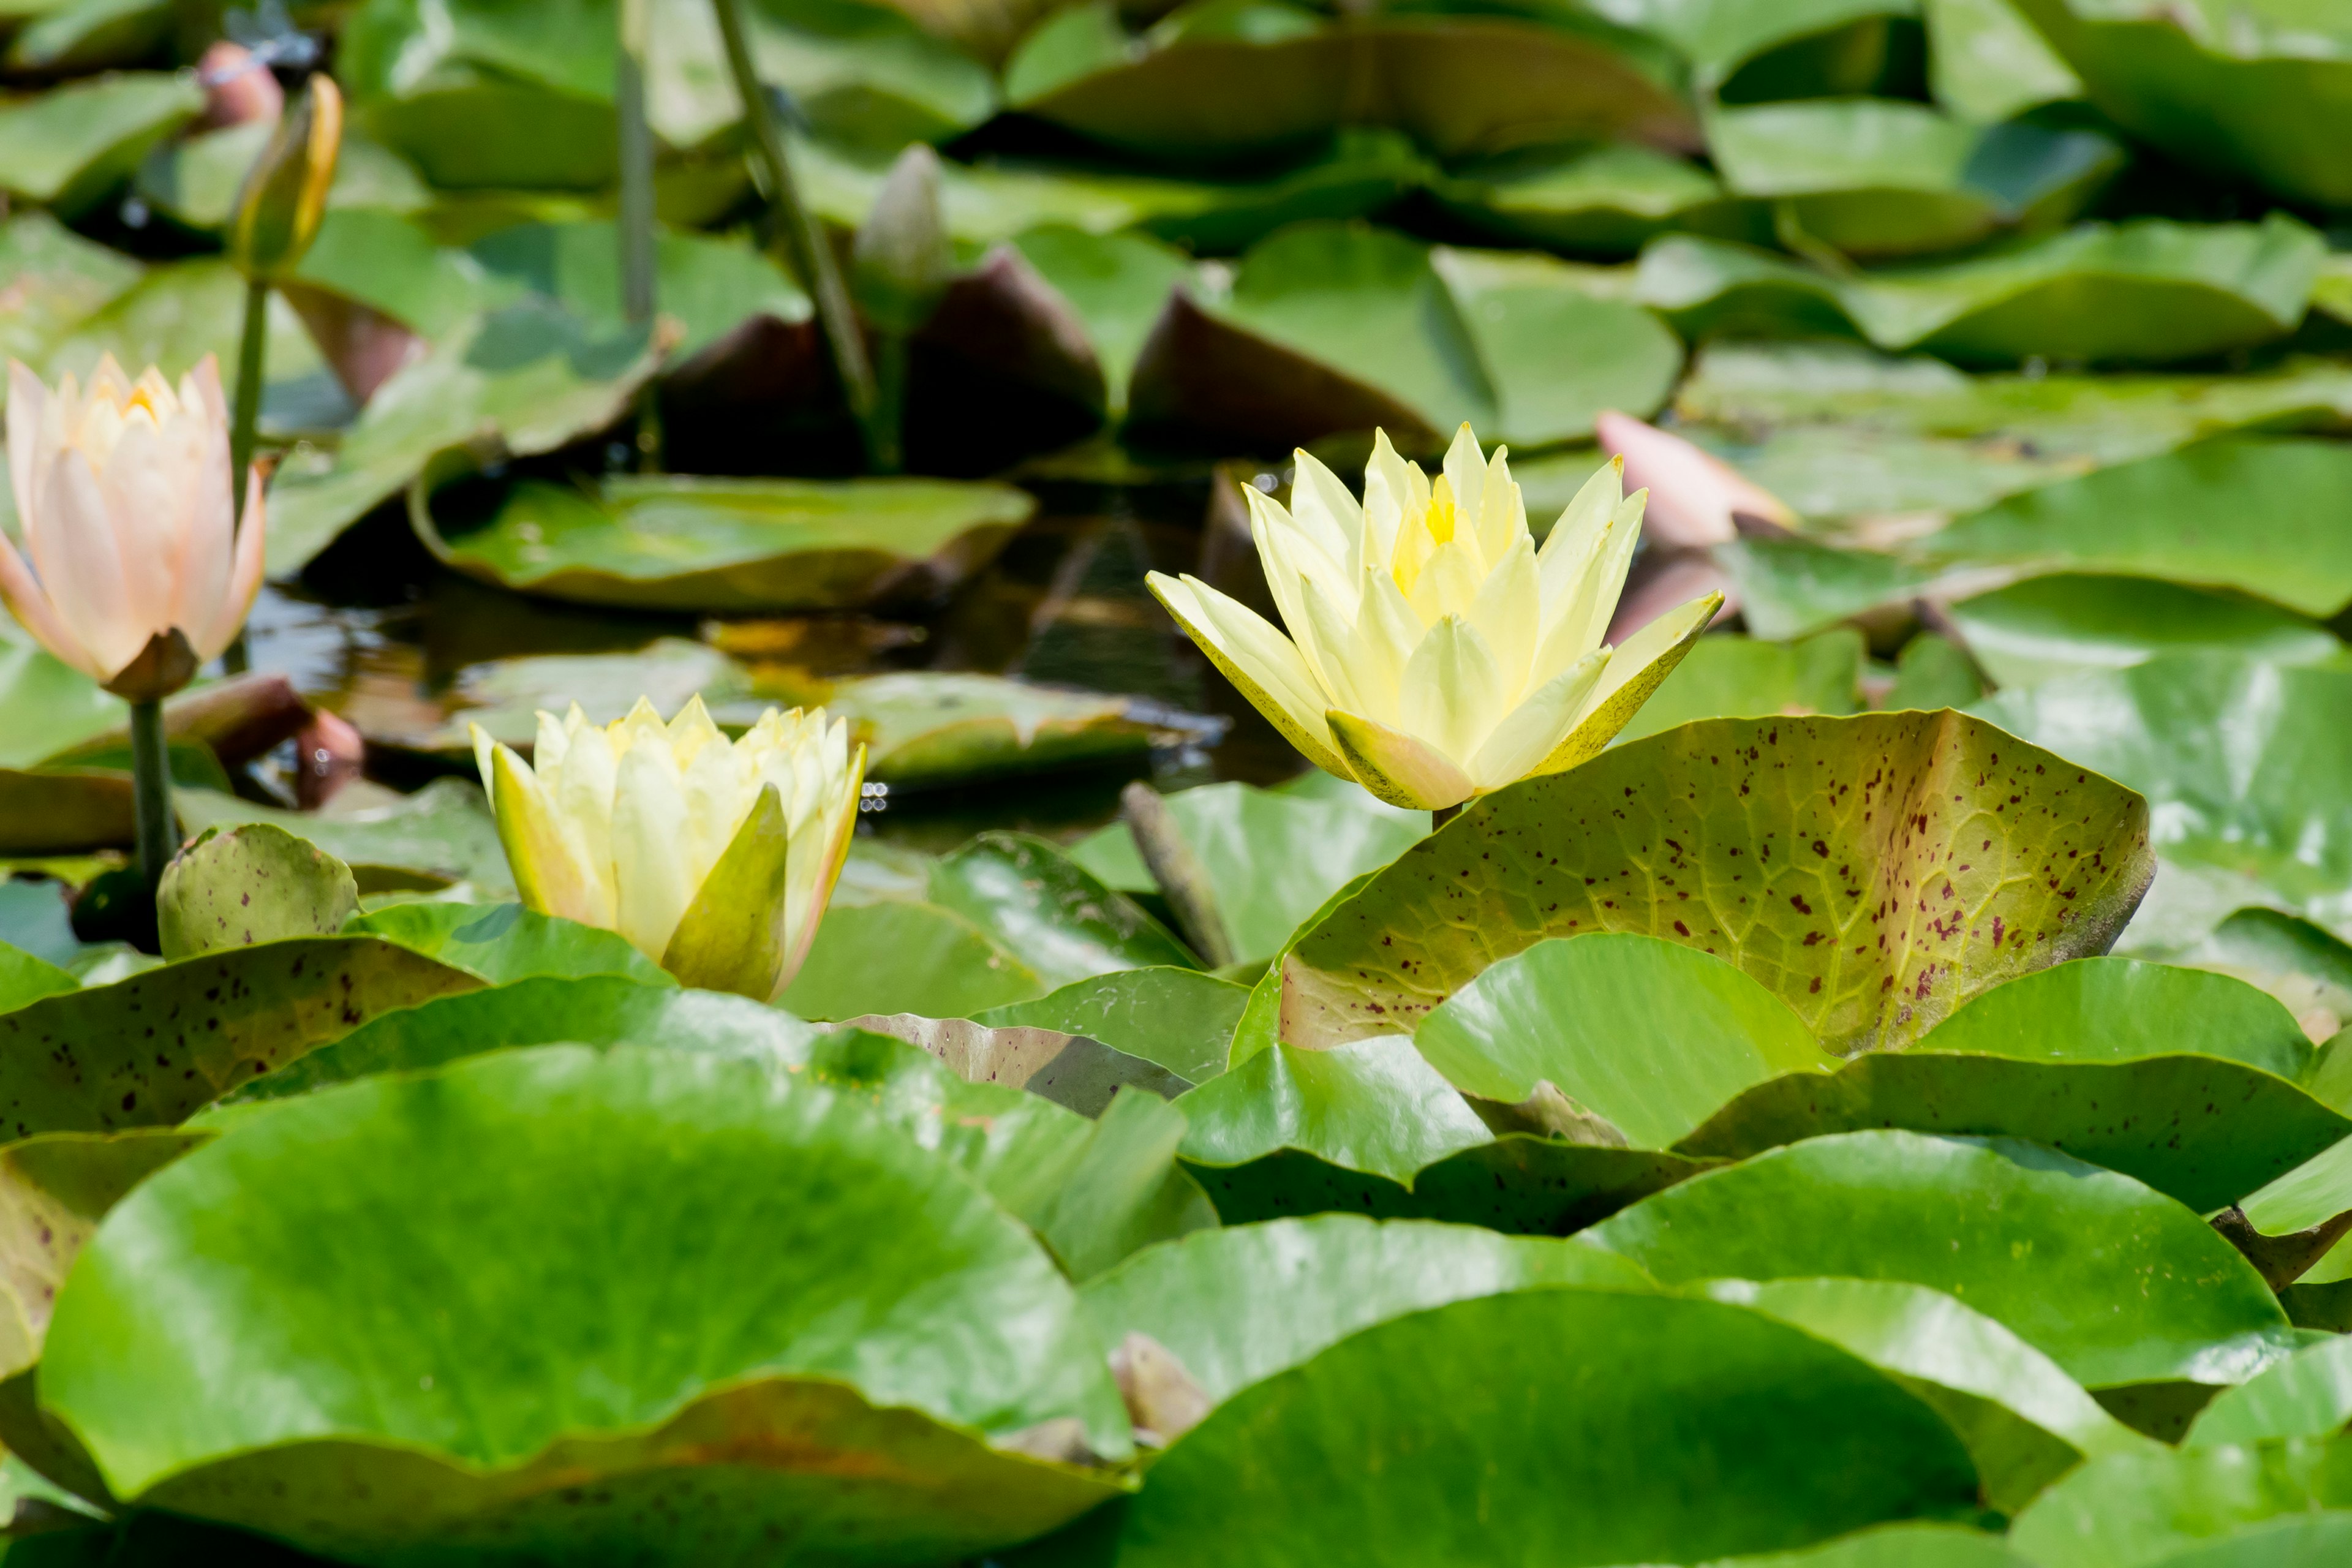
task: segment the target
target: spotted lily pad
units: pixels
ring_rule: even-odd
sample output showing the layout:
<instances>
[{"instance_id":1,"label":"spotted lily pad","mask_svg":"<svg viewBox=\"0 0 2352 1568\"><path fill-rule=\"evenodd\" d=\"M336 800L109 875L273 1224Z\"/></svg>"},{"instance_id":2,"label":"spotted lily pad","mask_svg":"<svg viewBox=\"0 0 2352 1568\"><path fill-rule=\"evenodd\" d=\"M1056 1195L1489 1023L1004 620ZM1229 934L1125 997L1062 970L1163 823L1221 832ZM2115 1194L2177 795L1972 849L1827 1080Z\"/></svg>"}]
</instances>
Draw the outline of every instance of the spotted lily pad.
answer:
<instances>
[{"instance_id":1,"label":"spotted lily pad","mask_svg":"<svg viewBox=\"0 0 2352 1568\"><path fill-rule=\"evenodd\" d=\"M572 602L644 608L723 611L843 609L924 603L935 599L989 562L1035 508L1030 496L1005 485L908 479L802 480L615 477L572 487L530 480L516 486L487 524L444 530L421 491L412 495L411 515L418 534L442 561L486 582Z\"/></svg>"},{"instance_id":2,"label":"spotted lily pad","mask_svg":"<svg viewBox=\"0 0 2352 1568\"><path fill-rule=\"evenodd\" d=\"M2111 945L2153 874L2145 802L2107 780L1959 714L1906 712L1851 717L1706 721L1612 750L1566 774L1529 781L1476 803L1324 917L1281 961L1283 1039L1323 1046L1410 1026L1492 963L1548 936L1626 930L1685 943L1730 960L1791 1005L1823 1045L1838 1054L1910 1042L1963 1001L2004 979ZM1475 924L1452 915L1468 900L1483 911Z\"/></svg>"}]
</instances>

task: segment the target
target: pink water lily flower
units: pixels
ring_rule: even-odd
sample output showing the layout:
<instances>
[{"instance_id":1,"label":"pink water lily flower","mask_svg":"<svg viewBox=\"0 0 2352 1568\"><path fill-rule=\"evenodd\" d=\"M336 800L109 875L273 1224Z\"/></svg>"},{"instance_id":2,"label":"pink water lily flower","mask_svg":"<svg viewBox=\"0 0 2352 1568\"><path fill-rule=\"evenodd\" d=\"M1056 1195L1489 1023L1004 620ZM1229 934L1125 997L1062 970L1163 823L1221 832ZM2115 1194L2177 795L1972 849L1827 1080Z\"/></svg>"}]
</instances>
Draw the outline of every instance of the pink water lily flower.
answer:
<instances>
[{"instance_id":1,"label":"pink water lily flower","mask_svg":"<svg viewBox=\"0 0 2352 1568\"><path fill-rule=\"evenodd\" d=\"M0 600L52 655L132 700L152 700L179 688L233 642L257 594L264 566L263 486L257 470L248 470L243 527L235 521L227 413L215 357L208 355L174 387L152 365L133 384L110 355L92 373L86 393L68 374L53 393L23 363L10 362L6 431L10 479L26 552L0 535Z\"/></svg>"}]
</instances>

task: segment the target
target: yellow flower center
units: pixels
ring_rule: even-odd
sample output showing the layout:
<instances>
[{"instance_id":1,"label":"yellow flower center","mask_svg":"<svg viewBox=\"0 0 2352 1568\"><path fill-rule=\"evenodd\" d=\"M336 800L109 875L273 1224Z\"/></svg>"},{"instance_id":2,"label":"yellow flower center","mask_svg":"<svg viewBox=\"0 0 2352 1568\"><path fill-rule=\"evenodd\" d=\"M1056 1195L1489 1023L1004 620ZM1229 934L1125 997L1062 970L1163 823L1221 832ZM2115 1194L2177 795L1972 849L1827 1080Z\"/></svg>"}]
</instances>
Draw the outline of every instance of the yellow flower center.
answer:
<instances>
[{"instance_id":1,"label":"yellow flower center","mask_svg":"<svg viewBox=\"0 0 2352 1568\"><path fill-rule=\"evenodd\" d=\"M1433 543L1441 544L1448 542L1454 538L1456 518L1456 504L1447 477L1442 474L1434 481L1424 525Z\"/></svg>"}]
</instances>

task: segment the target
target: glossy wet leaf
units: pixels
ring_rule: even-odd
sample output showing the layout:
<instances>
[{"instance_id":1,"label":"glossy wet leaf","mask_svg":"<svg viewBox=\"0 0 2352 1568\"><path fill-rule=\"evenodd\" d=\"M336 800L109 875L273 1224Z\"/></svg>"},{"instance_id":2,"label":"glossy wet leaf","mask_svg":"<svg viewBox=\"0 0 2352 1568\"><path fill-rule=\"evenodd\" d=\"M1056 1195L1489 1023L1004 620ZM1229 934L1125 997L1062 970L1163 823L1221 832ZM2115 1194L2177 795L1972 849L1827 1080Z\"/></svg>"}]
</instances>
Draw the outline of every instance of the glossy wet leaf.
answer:
<instances>
[{"instance_id":1,"label":"glossy wet leaf","mask_svg":"<svg viewBox=\"0 0 2352 1568\"><path fill-rule=\"evenodd\" d=\"M1145 911L1045 841L1023 834L988 833L935 864L930 873L930 900L966 918L1055 988L1108 972L1155 966L1193 967L1193 960L1180 942Z\"/></svg>"},{"instance_id":2,"label":"glossy wet leaf","mask_svg":"<svg viewBox=\"0 0 2352 1568\"><path fill-rule=\"evenodd\" d=\"M677 982L618 934L532 910L515 903L464 903L417 901L392 905L352 919L345 932L376 936L476 975L496 987L535 976L617 975L654 986L674 986Z\"/></svg>"},{"instance_id":3,"label":"glossy wet leaf","mask_svg":"<svg viewBox=\"0 0 2352 1568\"><path fill-rule=\"evenodd\" d=\"M174 804L182 823L192 831L246 823L270 823L310 842L352 868L362 896L390 889L429 890L463 883L480 898L492 899L514 893L511 875L480 788L471 782L442 778L415 793L375 805L317 812L291 812L266 806L216 790L175 790Z\"/></svg>"},{"instance_id":4,"label":"glossy wet leaf","mask_svg":"<svg viewBox=\"0 0 2352 1568\"><path fill-rule=\"evenodd\" d=\"M240 1084L352 1029L373 1015L480 984L475 977L373 937L330 937L290 940L202 954L104 985L44 998L0 1017L0 1054L10 1065L0 1086L0 1122L14 1138L52 1131L102 1132L122 1128L172 1125Z\"/></svg>"},{"instance_id":5,"label":"glossy wet leaf","mask_svg":"<svg viewBox=\"0 0 2352 1568\"><path fill-rule=\"evenodd\" d=\"M112 1133L49 1133L0 1146L0 1375L12 1376L37 1362L56 1296L79 1253L110 1207L144 1178L206 1141L208 1134L157 1129L141 1129Z\"/></svg>"},{"instance_id":6,"label":"glossy wet leaf","mask_svg":"<svg viewBox=\"0 0 2352 1568\"><path fill-rule=\"evenodd\" d=\"M843 1020L868 1014L910 1012L931 1017L969 1017L984 1010L1045 994L1050 988L1033 968L995 942L982 928L954 910L915 900L891 898L829 909L800 973L777 998L777 1005L802 1017Z\"/></svg>"},{"instance_id":7,"label":"glossy wet leaf","mask_svg":"<svg viewBox=\"0 0 2352 1568\"><path fill-rule=\"evenodd\" d=\"M1677 941L1733 962L1790 1005L1833 1054L1909 1043L1962 1001L2002 980L2110 945L2152 874L2144 805L2120 787L1961 715L1905 714L1706 721L1610 751L1566 774L1531 781L1476 802L1307 931L1282 962L1282 1037L1298 1043L1333 1042L1409 1026L1496 960L1549 936L1621 930ZM1461 908L1479 910L1476 924L1454 921Z\"/></svg>"},{"instance_id":8,"label":"glossy wet leaf","mask_svg":"<svg viewBox=\"0 0 2352 1568\"><path fill-rule=\"evenodd\" d=\"M1516 1104L1549 1084L1636 1149L1668 1149L1741 1089L1782 1074L1826 1074L1836 1068L1787 1004L1732 965L1696 951L1642 935L1598 933L1570 940L1549 939L1493 964L1422 1020L1413 1044L1458 1089L1488 1100Z\"/></svg>"},{"instance_id":9,"label":"glossy wet leaf","mask_svg":"<svg viewBox=\"0 0 2352 1568\"><path fill-rule=\"evenodd\" d=\"M1462 421L1520 447L1549 445L1586 436L1601 408L1648 412L1663 401L1681 363L1680 344L1640 307L1587 293L1571 268L1549 258L1429 248L1395 233L1338 224L1299 224L1255 247L1229 279L1205 274L1170 305L1136 365L1130 416L1138 424L1191 440L1213 438L1245 447L1271 447L1287 431L1302 441L1380 422L1401 442L1434 450Z\"/></svg>"},{"instance_id":10,"label":"glossy wet leaf","mask_svg":"<svg viewBox=\"0 0 2352 1568\"><path fill-rule=\"evenodd\" d=\"M2313 1510L2343 1510L2352 1499L2352 1456L2341 1445L2294 1440L2106 1458L2059 1481L2014 1521L2010 1538L2014 1550L2042 1568L2150 1568L2158 1563L2191 1568L2201 1561L2189 1553L2284 1515L2299 1515L2309 1524L2326 1520ZM2294 1561L2260 1551L2246 1563ZM2204 1568L2241 1568L2226 1555Z\"/></svg>"},{"instance_id":11,"label":"glossy wet leaf","mask_svg":"<svg viewBox=\"0 0 2352 1568\"><path fill-rule=\"evenodd\" d=\"M1945 1290L2006 1326L2091 1388L2166 1380L2238 1383L2293 1346L2283 1311L2248 1263L2194 1213L2132 1180L2024 1143L1870 1131L1810 1140L1680 1184L1602 1223L1592 1235L1668 1284L1712 1276L1767 1279L1814 1276L1905 1280ZM2114 1310L2084 1314L2076 1305L2093 1299ZM1759 1212L1780 1216L1769 1228L1753 1223Z\"/></svg>"},{"instance_id":12,"label":"glossy wet leaf","mask_svg":"<svg viewBox=\"0 0 2352 1568\"><path fill-rule=\"evenodd\" d=\"M1234 1167L1288 1149L1304 1152L1328 1163L1405 1183L1423 1165L1466 1148L1493 1141L1485 1124L1406 1038L1363 1039L1327 1050L1303 1050L1282 1044L1258 1053L1192 1091L1180 1102L1191 1123L1182 1152L1189 1162L1202 1166Z\"/></svg>"},{"instance_id":13,"label":"glossy wet leaf","mask_svg":"<svg viewBox=\"0 0 2352 1568\"><path fill-rule=\"evenodd\" d=\"M2000 686L2026 686L2056 677L2130 667L2165 654L2212 648L2278 663L2317 664L2342 651L2341 641L2307 619L2261 601L2146 578L2063 574L2038 577L1957 603L1949 610L1975 658Z\"/></svg>"},{"instance_id":14,"label":"glossy wet leaf","mask_svg":"<svg viewBox=\"0 0 2352 1568\"><path fill-rule=\"evenodd\" d=\"M2336 668L2278 666L2227 653L2165 656L2121 671L2070 677L1991 696L1978 710L2016 735L2053 746L2146 795L2151 803L2153 844L2169 865L2226 882L2230 900L2202 924L2207 929L2237 904L2267 903L2305 915L2327 929L2352 932L2352 857L2341 821L2344 796L2333 782L2347 776L2346 731L2330 718L2352 700L2352 673Z\"/></svg>"},{"instance_id":15,"label":"glossy wet leaf","mask_svg":"<svg viewBox=\"0 0 2352 1568\"><path fill-rule=\"evenodd\" d=\"M203 94L192 79L161 72L130 72L66 84L0 107L0 187L28 202L48 205L68 219L81 215L130 178L149 149L194 116L203 104Z\"/></svg>"},{"instance_id":16,"label":"glossy wet leaf","mask_svg":"<svg viewBox=\"0 0 2352 1568\"><path fill-rule=\"evenodd\" d=\"M2276 1439L2332 1436L2352 1418L2352 1340L2338 1335L2303 1348L2239 1386L2224 1391L2200 1414L2182 1443L2188 1448L2251 1444Z\"/></svg>"},{"instance_id":17,"label":"glossy wet leaf","mask_svg":"<svg viewBox=\"0 0 2352 1568\"><path fill-rule=\"evenodd\" d=\"M807 480L616 477L592 484L521 483L513 489L486 524L445 530L421 497L410 510L420 536L444 563L488 583L576 603L647 609L730 611L799 611L919 605L937 599L989 563L1035 507L1030 497L1003 485L901 479Z\"/></svg>"},{"instance_id":18,"label":"glossy wet leaf","mask_svg":"<svg viewBox=\"0 0 2352 1568\"><path fill-rule=\"evenodd\" d=\"M2073 216L2123 163L2123 148L2096 132L2046 129L2030 122L1983 129L1924 106L1895 100L1853 98L1717 109L1708 119L1709 150L1730 191L1741 195L1785 202L1787 214L1808 236L1841 252L1865 257L1913 256L1964 247L2021 220L2046 227Z\"/></svg>"},{"instance_id":19,"label":"glossy wet leaf","mask_svg":"<svg viewBox=\"0 0 2352 1568\"><path fill-rule=\"evenodd\" d=\"M2288 197L2330 206L2352 202L2352 176L2320 149L2345 132L2347 93L2352 91L2352 26L2332 8L2258 4L2230 12L2207 3L2174 9L2142 4L2095 5L2074 0L2017 0L2020 6L2083 81L2092 100L2127 130L2193 165L2217 169L2254 180Z\"/></svg>"},{"instance_id":20,"label":"glossy wet leaf","mask_svg":"<svg viewBox=\"0 0 2352 1568\"><path fill-rule=\"evenodd\" d=\"M1238 963L1265 959L1276 953L1294 931L1347 880L1389 863L1426 834L1427 816L1388 807L1358 791L1353 798L1313 798L1293 792L1226 782L1177 792L1163 797L1186 848L1200 859ZM1070 856L1113 888L1146 893L1157 888L1124 821L1098 830L1072 847Z\"/></svg>"},{"instance_id":21,"label":"glossy wet leaf","mask_svg":"<svg viewBox=\"0 0 2352 1568\"><path fill-rule=\"evenodd\" d=\"M1663 731L1694 720L1721 717L1761 717L1794 713L1845 714L1855 710L1865 649L1859 636L1841 629L1787 644L1727 635L1703 637L1619 735L1618 745Z\"/></svg>"},{"instance_id":22,"label":"glossy wet leaf","mask_svg":"<svg viewBox=\"0 0 2352 1568\"><path fill-rule=\"evenodd\" d=\"M907 1555L984 1550L1046 1529L1117 1489L1107 1479L1016 1457L999 1446L1045 1420L1068 1420L1099 1453L1128 1447L1116 1394L1045 1251L977 1190L845 1097L776 1081L760 1065L674 1053L558 1047L489 1055L417 1078L375 1079L283 1103L151 1181L114 1211L61 1300L41 1372L42 1401L82 1437L118 1494L274 1532L316 1550L375 1557L526 1541L560 1554L630 1539L677 1547L679 1486L718 1486L724 1505L689 1510L705 1560L749 1560L766 1523L783 1521L836 1550L863 1534ZM158 1290L215 1328L201 1347L159 1329ZM843 1464L908 1479L872 1490L835 1479ZM289 1402L262 1392L299 1367L307 1396ZM405 1339L403 1376L379 1376L384 1348ZM431 1283L452 1264L471 1282L461 1299ZM557 1475L600 1483L560 1505ZM700 1332L678 1334L679 1286L688 1301ZM724 1238L757 1233L770 1244L748 1250ZM348 1327L376 1324L364 1352ZM737 1461L707 1470L717 1443ZM615 1252L649 1265L614 1273Z\"/></svg>"},{"instance_id":23,"label":"glossy wet leaf","mask_svg":"<svg viewBox=\"0 0 2352 1568\"><path fill-rule=\"evenodd\" d=\"M1993 1507L2012 1514L2043 1487L2089 1457L2147 1451L2154 1442L2118 1422L2054 1363L1999 1323L1943 1291L1902 1282L1843 1279L1787 1279L1762 1283L1727 1279L1701 1289L1714 1300L1742 1305L1838 1345L1900 1380L1945 1415L1969 1447Z\"/></svg>"},{"instance_id":24,"label":"glossy wet leaf","mask_svg":"<svg viewBox=\"0 0 2352 1568\"><path fill-rule=\"evenodd\" d=\"M1980 123L1996 123L2040 104L2063 101L2082 96L2082 83L2011 0L1925 0L1922 10L1929 42L1929 68L1935 100L1951 112Z\"/></svg>"},{"instance_id":25,"label":"glossy wet leaf","mask_svg":"<svg viewBox=\"0 0 2352 1568\"><path fill-rule=\"evenodd\" d=\"M1030 1026L1087 1036L1128 1055L1155 1062L1195 1085L1225 1070L1229 1045L1248 997L1247 988L1189 968L1154 966L1089 976L1034 999L986 1009L974 1021L992 1027Z\"/></svg>"},{"instance_id":26,"label":"glossy wet leaf","mask_svg":"<svg viewBox=\"0 0 2352 1568\"><path fill-rule=\"evenodd\" d=\"M400 491L438 452L485 441L493 454L530 455L562 445L615 420L652 366L645 332L593 327L541 302L526 302L496 311L444 342L379 387L329 462L291 466L276 479L270 500L269 567L282 574L305 564L352 522Z\"/></svg>"},{"instance_id":27,"label":"glossy wet leaf","mask_svg":"<svg viewBox=\"0 0 2352 1568\"><path fill-rule=\"evenodd\" d=\"M1925 349L1964 363L2012 363L2032 357L2119 364L2163 364L2284 337L2300 321L2322 255L2311 229L2276 215L2259 225L2184 225L2149 217L2117 225L2083 224L2060 234L1968 259L1925 263L1850 278L1833 276L1748 247L1694 237L1665 236L1645 249L1634 295L1695 334L1736 327L1781 336L1855 333L1883 350Z\"/></svg>"},{"instance_id":28,"label":"glossy wet leaf","mask_svg":"<svg viewBox=\"0 0 2352 1568\"><path fill-rule=\"evenodd\" d=\"M1125 1566L1200 1562L1206 1552L1234 1564L1288 1563L1316 1552L1399 1563L1497 1556L1579 1563L1677 1561L1793 1547L1882 1521L1958 1514L1974 1503L1978 1477L1956 1437L1913 1395L1848 1354L1737 1307L1604 1290L1550 1288L1462 1300L1377 1325L1235 1396L1167 1452L1121 1520L1112 1560ZM1433 1383L1451 1394L1433 1404Z\"/></svg>"},{"instance_id":29,"label":"glossy wet leaf","mask_svg":"<svg viewBox=\"0 0 2352 1568\"><path fill-rule=\"evenodd\" d=\"M1582 1285L1639 1291L1654 1289L1642 1271L1617 1256L1573 1239L1505 1237L1475 1227L1413 1221L1381 1222L1334 1214L1203 1232L1137 1255L1084 1285L1080 1298L1107 1345L1118 1345L1129 1332L1144 1333L1171 1352L1213 1405L1297 1364L1364 1328L1452 1301L1549 1285Z\"/></svg>"},{"instance_id":30,"label":"glossy wet leaf","mask_svg":"<svg viewBox=\"0 0 2352 1568\"><path fill-rule=\"evenodd\" d=\"M184 846L166 867L155 900L163 956L169 959L289 938L334 935L357 908L358 893L350 868L309 843L268 824L207 829Z\"/></svg>"}]
</instances>

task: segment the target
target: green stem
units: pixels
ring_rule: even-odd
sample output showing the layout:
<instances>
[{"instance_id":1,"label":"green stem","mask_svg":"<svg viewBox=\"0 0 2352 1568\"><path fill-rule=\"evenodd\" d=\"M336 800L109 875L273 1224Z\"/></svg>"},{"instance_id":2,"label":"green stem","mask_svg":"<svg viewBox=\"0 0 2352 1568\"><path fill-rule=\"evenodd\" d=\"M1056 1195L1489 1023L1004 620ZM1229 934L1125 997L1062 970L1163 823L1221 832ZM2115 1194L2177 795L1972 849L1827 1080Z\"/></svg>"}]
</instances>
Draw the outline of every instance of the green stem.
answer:
<instances>
[{"instance_id":1,"label":"green stem","mask_svg":"<svg viewBox=\"0 0 2352 1568\"><path fill-rule=\"evenodd\" d=\"M898 474L903 468L903 425L908 355L908 342L904 333L887 332L880 336L877 362L877 399L869 432L870 464L878 474Z\"/></svg>"},{"instance_id":2,"label":"green stem","mask_svg":"<svg viewBox=\"0 0 2352 1568\"><path fill-rule=\"evenodd\" d=\"M620 187L616 228L625 318L634 326L651 330L657 304L656 248L655 145L646 107L645 68L650 26L650 0L620 0L615 91L619 118ZM637 395L635 445L639 469L658 472L661 467L661 429L651 380Z\"/></svg>"},{"instance_id":3,"label":"green stem","mask_svg":"<svg viewBox=\"0 0 2352 1568\"><path fill-rule=\"evenodd\" d=\"M161 700L131 702L131 712L137 844L141 874L150 897L158 889L163 872L173 850L168 754Z\"/></svg>"},{"instance_id":4,"label":"green stem","mask_svg":"<svg viewBox=\"0 0 2352 1568\"><path fill-rule=\"evenodd\" d=\"M761 162L795 271L814 304L850 411L866 434L870 455L877 445L877 386L864 342L837 262L819 223L801 200L781 126L754 66L742 18L742 0L712 0L722 35L733 80L753 135L755 154Z\"/></svg>"},{"instance_id":5,"label":"green stem","mask_svg":"<svg viewBox=\"0 0 2352 1568\"><path fill-rule=\"evenodd\" d=\"M231 481L234 514L240 521L246 500L246 476L254 453L264 379L269 284L264 279L249 280L246 296L230 434Z\"/></svg>"}]
</instances>

